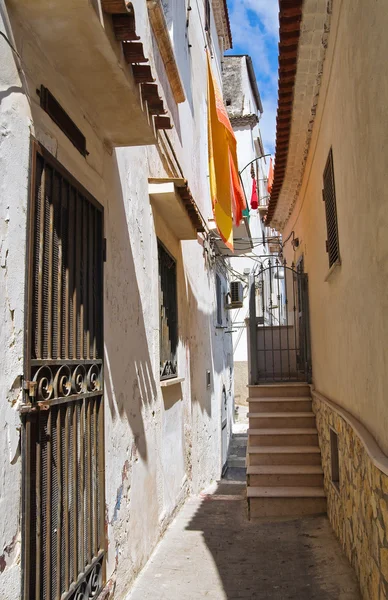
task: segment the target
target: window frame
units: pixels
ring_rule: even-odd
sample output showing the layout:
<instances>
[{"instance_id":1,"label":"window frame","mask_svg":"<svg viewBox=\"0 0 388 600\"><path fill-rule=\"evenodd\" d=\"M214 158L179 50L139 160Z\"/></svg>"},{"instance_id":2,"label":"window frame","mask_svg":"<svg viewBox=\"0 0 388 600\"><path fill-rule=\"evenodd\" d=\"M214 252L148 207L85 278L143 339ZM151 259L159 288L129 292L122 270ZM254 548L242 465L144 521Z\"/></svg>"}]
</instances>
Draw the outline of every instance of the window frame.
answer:
<instances>
[{"instance_id":1,"label":"window frame","mask_svg":"<svg viewBox=\"0 0 388 600\"><path fill-rule=\"evenodd\" d=\"M337 431L330 427L330 473L331 483L338 492L340 489L340 470L339 447L339 437Z\"/></svg>"},{"instance_id":2,"label":"window frame","mask_svg":"<svg viewBox=\"0 0 388 600\"><path fill-rule=\"evenodd\" d=\"M178 294L177 260L166 247L161 240L157 237L158 259L158 291L159 313L159 369L160 381L164 381L178 378L178 340L179 342ZM169 337L169 341L170 345L176 344L170 348L170 357L163 360L164 353L163 348L164 337L163 336L163 317L162 308L170 309L164 302L162 285L161 256L162 254L171 261L174 267L174 286L173 294L169 296L169 301L173 300L174 304L172 318L172 323L168 324L168 316L166 319L168 325Z\"/></svg>"},{"instance_id":3,"label":"window frame","mask_svg":"<svg viewBox=\"0 0 388 600\"><path fill-rule=\"evenodd\" d=\"M341 264L338 225L338 216L336 196L333 156L332 147L330 149L323 174L323 181L322 198L325 204L326 231L327 235L326 244L326 250L328 254L329 269Z\"/></svg>"},{"instance_id":4,"label":"window frame","mask_svg":"<svg viewBox=\"0 0 388 600\"><path fill-rule=\"evenodd\" d=\"M223 327L223 304L222 300L223 296L222 281L220 275L216 273L215 281L216 303L216 327Z\"/></svg>"}]
</instances>

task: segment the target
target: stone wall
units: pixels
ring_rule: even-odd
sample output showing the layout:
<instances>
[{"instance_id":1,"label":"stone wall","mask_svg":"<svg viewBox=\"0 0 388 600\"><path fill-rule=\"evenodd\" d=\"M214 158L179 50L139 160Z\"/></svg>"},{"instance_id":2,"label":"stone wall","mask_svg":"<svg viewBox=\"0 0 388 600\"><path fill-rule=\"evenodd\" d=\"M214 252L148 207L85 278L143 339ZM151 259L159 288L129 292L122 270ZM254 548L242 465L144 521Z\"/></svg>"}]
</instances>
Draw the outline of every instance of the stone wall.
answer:
<instances>
[{"instance_id":1,"label":"stone wall","mask_svg":"<svg viewBox=\"0 0 388 600\"><path fill-rule=\"evenodd\" d=\"M350 423L335 408L333 404L329 403L314 394L313 409L316 415L324 474L324 482L328 503L328 515L332 526L343 547L345 552L359 579L362 596L367 600L385 600L388 596L388 476L375 463L373 452L369 452L364 440ZM339 464L340 480L339 491L331 481L331 460L330 427L338 434Z\"/></svg>"}]
</instances>

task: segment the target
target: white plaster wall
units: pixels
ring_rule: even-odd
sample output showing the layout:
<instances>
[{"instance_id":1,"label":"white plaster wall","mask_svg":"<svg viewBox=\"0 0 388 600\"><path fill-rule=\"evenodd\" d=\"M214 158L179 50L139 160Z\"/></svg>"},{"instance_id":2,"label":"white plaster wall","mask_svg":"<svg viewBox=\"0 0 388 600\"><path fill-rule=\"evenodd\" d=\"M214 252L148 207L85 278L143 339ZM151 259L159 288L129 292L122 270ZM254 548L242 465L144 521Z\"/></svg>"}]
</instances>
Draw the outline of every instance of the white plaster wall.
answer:
<instances>
[{"instance_id":1,"label":"white plaster wall","mask_svg":"<svg viewBox=\"0 0 388 600\"><path fill-rule=\"evenodd\" d=\"M14 57L4 40L0 38L1 87L0 126L0 204L1 307L2 311L0 376L2 409L0 419L0 508L6 517L0 524L0 598L15 600L20 597L20 505L21 459L18 452L20 421L16 406L21 398L19 377L23 371L25 237L28 199L29 144L31 132L105 207L104 225L107 242L107 259L104 272L106 517L108 537L108 559L107 576L116 582L115 599L123 598L131 582L145 563L177 507L190 491L197 492L221 474L221 402L224 385L229 399L229 431L233 407L233 364L231 334L215 329L215 267L206 263L202 247L195 241L179 242L164 221L152 210L148 195L148 176L174 176L172 159L167 160L164 148L147 147L112 149L107 146L95 117L83 108L81 91L72 89L56 68L54 56L46 56L29 30L28 23L20 23L11 12L9 36L21 56L21 79L18 74ZM191 11L190 36L191 54L184 80L190 88L187 101L173 110L174 130L169 133L184 175L203 214L209 217L211 209L207 172L206 89L206 56L197 11ZM162 390L159 383L159 330L157 235L163 241L178 262L179 326L178 366L182 384ZM85 160L40 107L35 91L42 83L49 88L86 136L89 155ZM144 3L136 3L137 28L153 65L154 48ZM215 73L219 73L220 55L217 47L214 59ZM211 370L211 386L206 388L206 369Z\"/></svg>"},{"instance_id":2,"label":"white plaster wall","mask_svg":"<svg viewBox=\"0 0 388 600\"><path fill-rule=\"evenodd\" d=\"M267 251L266 247L260 243L262 239L262 224L258 210L250 210L250 218L249 225L254 247L253 252L246 256L235 257L231 259L231 265L235 271L242 275L245 269L250 269L258 268L252 257L254 255L265 255ZM238 126L234 128L237 141L238 164L240 170L257 156L251 127L248 125L244 126ZM233 347L234 361L241 362L247 361L247 334L244 326L242 330L236 326L236 330L233 334ZM249 301L248 292L246 289L243 308L231 312L233 322L243 322L249 315ZM242 177L244 187L249 207L251 198L252 184L252 180L250 166L243 172ZM246 285L248 282L248 276L246 276ZM238 395L242 394L240 389Z\"/></svg>"},{"instance_id":3,"label":"white plaster wall","mask_svg":"<svg viewBox=\"0 0 388 600\"><path fill-rule=\"evenodd\" d=\"M25 226L27 205L30 115L27 99L22 93L21 82L11 50L4 39L0 38L0 227L0 345L2 349L0 364L0 396L1 400L0 447L0 559L0 598L19 598L20 592L20 496L21 474L20 447L20 421L17 408L20 401L23 369ZM7 23L0 12L0 31L7 31Z\"/></svg>"},{"instance_id":4,"label":"white plaster wall","mask_svg":"<svg viewBox=\"0 0 388 600\"><path fill-rule=\"evenodd\" d=\"M249 314L248 274L245 278L245 295L243 307L232 312L233 330L233 352L234 362L238 365L235 380L235 396L237 402L244 403L247 395L246 388L248 381L248 342L245 321ZM251 270L260 268L254 259L254 255L267 255L267 249L265 245L261 244L263 228L259 212L255 210L250 210L250 218L249 225L254 247L252 252L245 256L236 257L231 259L231 265L234 270L242 275L245 269ZM254 159L258 156L255 141L259 135L259 124L253 127L247 125L234 125L234 130L237 142L238 165L240 171ZM255 100L248 74L245 56L241 61L241 83L243 99L243 115L257 114L260 119L260 114ZM242 174L242 181L248 205L250 206L252 187L251 167L249 165ZM264 176L263 171L264 167L261 160L253 164L257 180ZM257 186L259 195L259 181Z\"/></svg>"}]
</instances>

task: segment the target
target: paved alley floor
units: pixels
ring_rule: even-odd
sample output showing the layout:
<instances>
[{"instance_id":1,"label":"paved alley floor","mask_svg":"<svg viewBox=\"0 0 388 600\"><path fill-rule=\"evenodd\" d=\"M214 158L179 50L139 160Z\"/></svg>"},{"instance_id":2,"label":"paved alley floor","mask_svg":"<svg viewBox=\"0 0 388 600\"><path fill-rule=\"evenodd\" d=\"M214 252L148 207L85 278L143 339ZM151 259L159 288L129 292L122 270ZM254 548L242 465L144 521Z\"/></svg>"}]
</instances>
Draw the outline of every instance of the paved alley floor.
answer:
<instances>
[{"instance_id":1,"label":"paved alley floor","mask_svg":"<svg viewBox=\"0 0 388 600\"><path fill-rule=\"evenodd\" d=\"M286 520L275 520L267 519L252 523L246 519L245 484L222 481L207 492L188 500L170 527L147 565L137 580L128 600L236 600L240 599L275 600L360 600L356 578L335 537L325 516Z\"/></svg>"}]
</instances>

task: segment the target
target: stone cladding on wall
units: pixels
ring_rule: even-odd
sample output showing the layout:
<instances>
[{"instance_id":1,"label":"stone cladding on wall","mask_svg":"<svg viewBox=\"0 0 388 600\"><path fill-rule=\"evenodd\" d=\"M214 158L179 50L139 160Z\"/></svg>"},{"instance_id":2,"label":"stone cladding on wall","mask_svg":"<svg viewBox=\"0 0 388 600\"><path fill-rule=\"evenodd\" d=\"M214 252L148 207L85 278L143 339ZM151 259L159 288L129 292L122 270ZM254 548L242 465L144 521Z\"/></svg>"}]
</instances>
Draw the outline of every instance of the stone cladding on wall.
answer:
<instances>
[{"instance_id":1,"label":"stone cladding on wall","mask_svg":"<svg viewBox=\"0 0 388 600\"><path fill-rule=\"evenodd\" d=\"M314 397L313 404L319 436L324 474L324 484L327 497L328 515L332 526L343 547L345 552L359 579L362 596L366 600L384 600L388 598L388 477L373 462L359 436L352 427L329 403ZM339 490L331 481L331 454L330 427L338 434L339 464Z\"/></svg>"}]
</instances>

